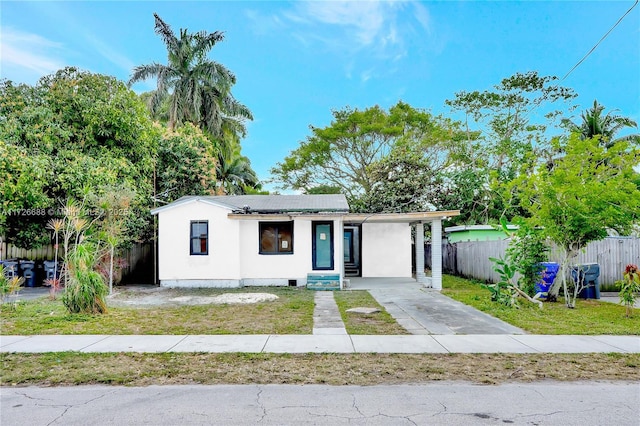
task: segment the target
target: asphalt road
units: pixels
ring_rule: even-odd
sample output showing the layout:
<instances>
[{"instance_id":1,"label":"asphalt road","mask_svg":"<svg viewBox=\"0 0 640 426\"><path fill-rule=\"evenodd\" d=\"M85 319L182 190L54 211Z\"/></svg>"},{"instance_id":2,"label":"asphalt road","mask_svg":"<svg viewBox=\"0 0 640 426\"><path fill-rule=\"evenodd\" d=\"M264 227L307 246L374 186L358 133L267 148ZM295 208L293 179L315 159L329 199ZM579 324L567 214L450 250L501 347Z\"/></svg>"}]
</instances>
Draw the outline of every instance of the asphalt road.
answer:
<instances>
[{"instance_id":1,"label":"asphalt road","mask_svg":"<svg viewBox=\"0 0 640 426\"><path fill-rule=\"evenodd\" d=\"M511 384L487 386L456 382L421 385L349 386L248 385L119 387L113 386L91 386L44 388L0 388L0 422L2 426L23 425L198 425L290 424L423 425L515 424L522 425L640 425L640 385L636 382L602 382Z\"/></svg>"}]
</instances>

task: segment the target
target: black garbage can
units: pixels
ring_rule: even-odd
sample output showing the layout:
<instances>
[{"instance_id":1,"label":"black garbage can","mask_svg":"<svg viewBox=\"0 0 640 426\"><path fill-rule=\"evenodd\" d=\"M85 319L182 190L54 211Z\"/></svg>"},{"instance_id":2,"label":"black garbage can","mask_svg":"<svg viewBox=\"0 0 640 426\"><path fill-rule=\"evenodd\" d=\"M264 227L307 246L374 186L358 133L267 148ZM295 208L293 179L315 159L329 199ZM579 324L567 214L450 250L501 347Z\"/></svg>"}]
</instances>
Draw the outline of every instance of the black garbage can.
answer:
<instances>
[{"instance_id":1,"label":"black garbage can","mask_svg":"<svg viewBox=\"0 0 640 426\"><path fill-rule=\"evenodd\" d=\"M24 286L29 287L35 287L37 284L36 277L35 262L28 260L21 260L19 263L21 273L20 274L24 279Z\"/></svg>"},{"instance_id":2,"label":"black garbage can","mask_svg":"<svg viewBox=\"0 0 640 426\"><path fill-rule=\"evenodd\" d=\"M600 285L599 280L600 266L596 263L579 264L572 268L571 273L574 282L579 283L583 283L583 287L578 296L585 299L600 299Z\"/></svg>"}]
</instances>

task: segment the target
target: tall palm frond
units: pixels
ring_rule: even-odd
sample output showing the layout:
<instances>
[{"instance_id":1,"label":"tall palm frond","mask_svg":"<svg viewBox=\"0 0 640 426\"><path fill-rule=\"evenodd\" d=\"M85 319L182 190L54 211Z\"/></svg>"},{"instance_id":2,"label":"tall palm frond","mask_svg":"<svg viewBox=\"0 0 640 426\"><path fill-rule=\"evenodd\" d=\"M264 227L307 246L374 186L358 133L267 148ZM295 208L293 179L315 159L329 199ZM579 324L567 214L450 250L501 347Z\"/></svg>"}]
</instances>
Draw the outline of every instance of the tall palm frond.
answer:
<instances>
[{"instance_id":1,"label":"tall palm frond","mask_svg":"<svg viewBox=\"0 0 640 426\"><path fill-rule=\"evenodd\" d=\"M242 120L252 120L252 115L248 108L235 100L231 94L231 89L236 81L236 76L220 63L207 59L207 55L216 44L224 40L224 33L219 31L211 33L204 31L190 33L185 29L181 29L178 38L171 28L155 13L155 31L161 38L167 49L168 64L164 65L154 63L135 67L128 85L153 77L157 78L157 89L149 100L150 111L155 116L161 103L169 96L168 117L168 126L172 129L183 122L192 122L208 132L216 138L221 138L223 134L231 129L237 130L239 135L244 135L246 131ZM232 127L228 122L235 123Z\"/></svg>"},{"instance_id":2,"label":"tall palm frond","mask_svg":"<svg viewBox=\"0 0 640 426\"><path fill-rule=\"evenodd\" d=\"M640 135L636 134L629 135L619 138L615 138L616 134L625 128L630 128L637 127L637 123L629 118L614 114L612 110L603 116L605 107L594 100L593 107L583 112L581 116L582 120L579 124L573 122L568 119L562 120L563 124L572 132L579 133L582 139L588 139L596 137L600 137L605 147L609 148L619 141L633 141L640 142Z\"/></svg>"}]
</instances>

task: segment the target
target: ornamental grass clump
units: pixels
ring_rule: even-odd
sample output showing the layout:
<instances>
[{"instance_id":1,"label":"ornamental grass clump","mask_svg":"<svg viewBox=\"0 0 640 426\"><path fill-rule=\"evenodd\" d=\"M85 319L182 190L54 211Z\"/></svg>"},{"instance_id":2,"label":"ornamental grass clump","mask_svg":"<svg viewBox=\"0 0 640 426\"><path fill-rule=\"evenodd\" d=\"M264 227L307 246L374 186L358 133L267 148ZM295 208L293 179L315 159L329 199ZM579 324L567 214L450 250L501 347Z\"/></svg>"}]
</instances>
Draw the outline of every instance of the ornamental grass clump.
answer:
<instances>
[{"instance_id":1,"label":"ornamental grass clump","mask_svg":"<svg viewBox=\"0 0 640 426\"><path fill-rule=\"evenodd\" d=\"M88 243L83 243L75 246L73 250L69 253L68 262L68 278L62 300L69 313L74 313L97 314L106 313L107 309L105 298L108 292L106 285L102 276L95 268L98 258L96 248Z\"/></svg>"}]
</instances>

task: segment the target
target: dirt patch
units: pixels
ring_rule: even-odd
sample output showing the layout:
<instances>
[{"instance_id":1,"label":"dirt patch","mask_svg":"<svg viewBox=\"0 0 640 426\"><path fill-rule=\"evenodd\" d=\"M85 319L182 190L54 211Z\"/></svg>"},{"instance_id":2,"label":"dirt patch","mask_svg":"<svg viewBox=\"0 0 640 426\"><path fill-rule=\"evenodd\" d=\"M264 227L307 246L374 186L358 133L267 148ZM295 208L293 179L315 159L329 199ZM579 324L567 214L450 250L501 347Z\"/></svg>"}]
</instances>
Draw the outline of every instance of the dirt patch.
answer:
<instances>
[{"instance_id":1,"label":"dirt patch","mask_svg":"<svg viewBox=\"0 0 640 426\"><path fill-rule=\"evenodd\" d=\"M228 292L218 289L209 290L205 289L173 289L151 286L142 286L138 287L126 287L120 288L112 295L108 297L111 306L172 306L189 305L230 304L253 304L278 300L278 296L272 293L256 292L240 292L236 291Z\"/></svg>"}]
</instances>

